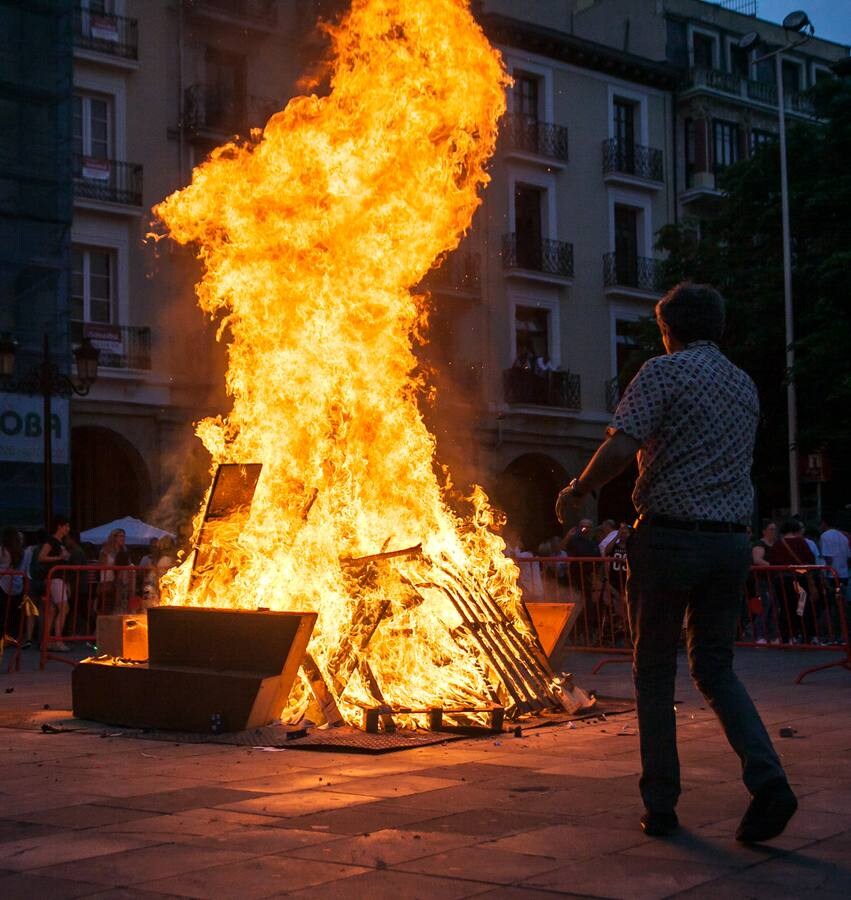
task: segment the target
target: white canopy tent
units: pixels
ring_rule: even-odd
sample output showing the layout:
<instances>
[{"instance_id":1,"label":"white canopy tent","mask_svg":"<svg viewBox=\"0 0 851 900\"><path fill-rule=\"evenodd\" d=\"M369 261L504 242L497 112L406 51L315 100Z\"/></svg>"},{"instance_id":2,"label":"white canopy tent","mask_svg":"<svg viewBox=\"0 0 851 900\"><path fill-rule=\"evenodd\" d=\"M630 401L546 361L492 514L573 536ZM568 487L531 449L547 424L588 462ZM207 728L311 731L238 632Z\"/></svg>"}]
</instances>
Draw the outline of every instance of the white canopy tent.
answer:
<instances>
[{"instance_id":1,"label":"white canopy tent","mask_svg":"<svg viewBox=\"0 0 851 900\"><path fill-rule=\"evenodd\" d=\"M80 537L81 541L97 544L101 544L105 542L112 531L116 529L122 529L126 532L126 545L144 545L149 543L152 538L170 537L175 538L174 534L146 523L133 517L124 517L87 530L81 533Z\"/></svg>"}]
</instances>

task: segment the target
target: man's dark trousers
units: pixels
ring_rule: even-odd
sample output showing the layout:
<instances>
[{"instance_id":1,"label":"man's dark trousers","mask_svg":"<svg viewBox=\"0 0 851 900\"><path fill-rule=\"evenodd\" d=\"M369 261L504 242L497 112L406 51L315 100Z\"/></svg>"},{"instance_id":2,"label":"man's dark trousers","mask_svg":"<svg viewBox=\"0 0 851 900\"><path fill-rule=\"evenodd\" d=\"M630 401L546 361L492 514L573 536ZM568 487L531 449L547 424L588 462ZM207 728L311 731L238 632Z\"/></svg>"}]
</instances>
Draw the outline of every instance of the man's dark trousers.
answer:
<instances>
[{"instance_id":1,"label":"man's dark trousers","mask_svg":"<svg viewBox=\"0 0 851 900\"><path fill-rule=\"evenodd\" d=\"M732 669L734 639L741 610L741 594L752 558L746 534L681 530L640 523L628 544L628 610L635 650L633 670L639 726L642 773L640 788L646 809L656 812L673 811L681 790L674 704L677 649L685 615L690 672L696 684L719 719L728 740L742 762L743 780L752 795L771 780L786 776L752 700Z\"/></svg>"}]
</instances>

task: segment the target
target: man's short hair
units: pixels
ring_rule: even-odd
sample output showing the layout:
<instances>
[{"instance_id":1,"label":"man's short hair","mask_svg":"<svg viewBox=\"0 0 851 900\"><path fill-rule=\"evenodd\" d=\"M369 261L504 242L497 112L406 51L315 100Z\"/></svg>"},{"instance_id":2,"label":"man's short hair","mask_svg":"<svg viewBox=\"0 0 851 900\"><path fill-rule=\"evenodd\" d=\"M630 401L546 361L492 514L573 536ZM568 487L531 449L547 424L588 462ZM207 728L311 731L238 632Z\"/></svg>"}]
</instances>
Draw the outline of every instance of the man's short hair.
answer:
<instances>
[{"instance_id":1,"label":"man's short hair","mask_svg":"<svg viewBox=\"0 0 851 900\"><path fill-rule=\"evenodd\" d=\"M797 534L804 529L803 523L799 520L794 518L790 518L781 525L780 530L781 535Z\"/></svg>"},{"instance_id":2,"label":"man's short hair","mask_svg":"<svg viewBox=\"0 0 851 900\"><path fill-rule=\"evenodd\" d=\"M681 282L669 291L656 305L656 317L662 320L676 339L684 344L700 340L719 341L724 332L725 320L725 302L721 294L710 285Z\"/></svg>"}]
</instances>

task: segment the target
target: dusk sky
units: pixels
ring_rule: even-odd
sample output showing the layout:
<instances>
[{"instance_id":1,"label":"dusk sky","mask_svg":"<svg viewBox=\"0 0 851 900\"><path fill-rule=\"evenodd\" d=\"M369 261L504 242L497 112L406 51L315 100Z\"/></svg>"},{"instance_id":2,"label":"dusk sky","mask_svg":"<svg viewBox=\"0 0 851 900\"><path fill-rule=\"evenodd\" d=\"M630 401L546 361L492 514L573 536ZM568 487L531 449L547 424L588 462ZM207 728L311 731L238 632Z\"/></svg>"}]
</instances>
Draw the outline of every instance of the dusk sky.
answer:
<instances>
[{"instance_id":1,"label":"dusk sky","mask_svg":"<svg viewBox=\"0 0 851 900\"><path fill-rule=\"evenodd\" d=\"M802 9L807 13L814 26L816 36L845 44L851 44L851 0L758 0L758 13L760 18L779 23L792 11Z\"/></svg>"}]
</instances>

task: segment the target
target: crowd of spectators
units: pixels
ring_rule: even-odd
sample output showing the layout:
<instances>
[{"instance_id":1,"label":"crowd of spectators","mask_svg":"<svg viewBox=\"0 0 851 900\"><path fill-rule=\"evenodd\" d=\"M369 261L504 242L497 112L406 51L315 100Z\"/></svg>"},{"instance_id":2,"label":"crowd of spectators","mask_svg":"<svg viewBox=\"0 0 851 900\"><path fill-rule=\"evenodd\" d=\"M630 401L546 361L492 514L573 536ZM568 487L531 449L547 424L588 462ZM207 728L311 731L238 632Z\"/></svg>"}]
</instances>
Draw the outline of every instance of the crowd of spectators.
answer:
<instances>
[{"instance_id":1,"label":"crowd of spectators","mask_svg":"<svg viewBox=\"0 0 851 900\"><path fill-rule=\"evenodd\" d=\"M69 634L91 633L96 615L103 613L124 613L140 611L158 602L160 577L178 561L174 541L169 537L154 539L145 547L127 547L125 531L115 528L101 547L81 541L78 533L73 531L68 518L56 516L50 532L40 530L27 541L21 530L10 526L3 529L0 544L0 649L10 640L20 640L23 650L33 645L38 621L45 622L52 634L51 651L67 653L70 649L63 639ZM39 605L43 597L45 616Z\"/></svg>"},{"instance_id":2,"label":"crowd of spectators","mask_svg":"<svg viewBox=\"0 0 851 900\"><path fill-rule=\"evenodd\" d=\"M782 521L766 520L752 545L752 568L744 599L739 639L758 645L819 644L839 644L844 642L844 623L851 614L849 584L849 557L851 553L851 536L837 528L833 515L825 514L817 528L808 529L799 516ZM586 641L594 645L626 634L625 608L628 541L633 527L607 519L596 525L586 517L564 534L551 537L535 547L526 547L517 532L506 531L506 553L519 564L518 582L525 602L572 602L580 614L574 617L577 644Z\"/></svg>"}]
</instances>

